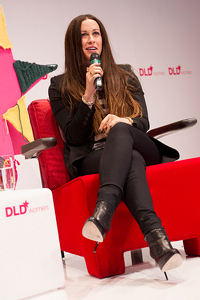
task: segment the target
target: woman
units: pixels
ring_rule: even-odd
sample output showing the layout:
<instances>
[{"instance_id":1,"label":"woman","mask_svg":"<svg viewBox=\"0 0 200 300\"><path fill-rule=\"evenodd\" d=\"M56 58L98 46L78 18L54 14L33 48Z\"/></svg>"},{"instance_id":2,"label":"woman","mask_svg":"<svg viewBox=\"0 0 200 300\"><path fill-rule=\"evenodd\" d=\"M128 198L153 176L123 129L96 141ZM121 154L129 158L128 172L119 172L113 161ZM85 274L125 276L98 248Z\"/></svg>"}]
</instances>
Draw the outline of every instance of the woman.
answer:
<instances>
[{"instance_id":1,"label":"woman","mask_svg":"<svg viewBox=\"0 0 200 300\"><path fill-rule=\"evenodd\" d=\"M85 237L98 242L102 242L110 228L113 215L121 199L123 200L139 225L150 248L150 254L156 261L163 272L176 267L182 263L182 258L178 250L173 248L159 219L154 210L149 189L147 184L145 170L146 166L160 163L163 156L178 156L177 151L153 139L150 139L146 133L149 127L148 115L143 92L139 82L129 65L116 65L114 61L105 29L102 23L92 15L81 15L74 19L70 24L66 33L65 42L65 74L52 78L49 93L52 110L56 120L63 133L66 142L64 152L64 159L71 178L81 175L99 173L100 181L100 186L95 210L92 216L85 222L82 232ZM95 89L95 80L100 77L103 81L103 88L100 92ZM96 53L101 57L101 61L89 61L92 53Z\"/></svg>"}]
</instances>

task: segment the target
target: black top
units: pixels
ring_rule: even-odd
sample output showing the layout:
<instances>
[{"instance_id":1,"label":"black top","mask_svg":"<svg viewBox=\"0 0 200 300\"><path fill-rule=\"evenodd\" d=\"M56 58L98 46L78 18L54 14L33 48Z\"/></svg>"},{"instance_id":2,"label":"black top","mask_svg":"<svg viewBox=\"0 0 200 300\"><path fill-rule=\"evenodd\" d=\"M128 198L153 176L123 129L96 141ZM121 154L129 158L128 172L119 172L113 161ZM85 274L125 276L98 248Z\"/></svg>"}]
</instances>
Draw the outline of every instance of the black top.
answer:
<instances>
[{"instance_id":1,"label":"black top","mask_svg":"<svg viewBox=\"0 0 200 300\"><path fill-rule=\"evenodd\" d=\"M56 76L51 79L51 84L49 88L49 97L51 105L52 111L56 120L58 125L62 131L64 135L66 143L64 149L64 158L66 166L71 178L74 178L78 176L77 172L76 163L78 160L86 156L91 150L94 144L94 138L95 137L91 136L92 130L93 116L95 112L95 107L93 106L91 110L86 104L81 101L77 101L76 99L73 99L74 105L72 112L70 114L70 108L66 105L64 103L61 92L64 75L64 74ZM133 99L137 101L141 105L143 117L139 118L134 118L134 126L140 130L146 133L149 128L149 123L147 109L143 91L141 86L136 76L135 75L135 80L131 79L130 83L137 89L131 92ZM118 66L129 72L133 72L130 65L120 65Z\"/></svg>"}]
</instances>

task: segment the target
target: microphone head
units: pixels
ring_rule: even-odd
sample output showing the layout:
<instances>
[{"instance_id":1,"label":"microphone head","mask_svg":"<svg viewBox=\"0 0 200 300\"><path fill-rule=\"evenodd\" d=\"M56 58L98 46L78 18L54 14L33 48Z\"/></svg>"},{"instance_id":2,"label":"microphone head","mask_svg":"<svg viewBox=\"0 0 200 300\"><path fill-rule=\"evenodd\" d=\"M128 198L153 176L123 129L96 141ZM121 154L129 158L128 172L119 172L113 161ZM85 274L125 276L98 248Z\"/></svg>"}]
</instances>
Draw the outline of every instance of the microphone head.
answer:
<instances>
[{"instance_id":1,"label":"microphone head","mask_svg":"<svg viewBox=\"0 0 200 300\"><path fill-rule=\"evenodd\" d=\"M90 57L90 61L91 63L97 61L101 62L100 59L100 55L97 53L92 53Z\"/></svg>"}]
</instances>

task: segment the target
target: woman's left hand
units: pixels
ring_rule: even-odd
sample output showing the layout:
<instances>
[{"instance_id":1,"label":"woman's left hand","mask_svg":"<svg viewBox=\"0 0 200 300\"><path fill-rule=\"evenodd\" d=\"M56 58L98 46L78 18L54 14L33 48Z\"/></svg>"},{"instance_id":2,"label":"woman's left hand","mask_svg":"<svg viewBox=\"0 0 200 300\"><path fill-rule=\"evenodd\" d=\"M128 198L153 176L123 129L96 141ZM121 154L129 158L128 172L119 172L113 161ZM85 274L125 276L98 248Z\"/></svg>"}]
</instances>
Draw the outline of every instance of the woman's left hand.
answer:
<instances>
[{"instance_id":1,"label":"woman's left hand","mask_svg":"<svg viewBox=\"0 0 200 300\"><path fill-rule=\"evenodd\" d=\"M116 124L120 122L121 122L131 125L129 120L127 118L119 117L115 115L111 114L108 114L102 121L100 125L99 130L100 132L104 130L108 134L111 128Z\"/></svg>"}]
</instances>

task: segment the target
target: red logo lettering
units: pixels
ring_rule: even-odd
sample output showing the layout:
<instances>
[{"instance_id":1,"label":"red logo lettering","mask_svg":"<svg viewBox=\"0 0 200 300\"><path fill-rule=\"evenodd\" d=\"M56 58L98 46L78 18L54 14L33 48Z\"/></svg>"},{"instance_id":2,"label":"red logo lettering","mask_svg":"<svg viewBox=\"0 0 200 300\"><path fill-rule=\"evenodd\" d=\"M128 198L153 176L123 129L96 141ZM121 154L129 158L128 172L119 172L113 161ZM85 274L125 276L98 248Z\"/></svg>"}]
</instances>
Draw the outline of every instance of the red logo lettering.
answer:
<instances>
[{"instance_id":1,"label":"red logo lettering","mask_svg":"<svg viewBox=\"0 0 200 300\"><path fill-rule=\"evenodd\" d=\"M12 209L11 207L7 207L5 208L6 212L6 217L8 217L12 216L12 212L13 214Z\"/></svg>"},{"instance_id":2,"label":"red logo lettering","mask_svg":"<svg viewBox=\"0 0 200 300\"><path fill-rule=\"evenodd\" d=\"M7 207L5 208L6 216L6 217L17 216L25 214L27 212L28 204L30 204L26 201L21 205L19 205L19 207L14 206L12 207Z\"/></svg>"},{"instance_id":3,"label":"red logo lettering","mask_svg":"<svg viewBox=\"0 0 200 300\"><path fill-rule=\"evenodd\" d=\"M27 207L24 205L20 205L19 207L20 211L20 215L25 214L27 211Z\"/></svg>"},{"instance_id":4,"label":"red logo lettering","mask_svg":"<svg viewBox=\"0 0 200 300\"><path fill-rule=\"evenodd\" d=\"M175 68L168 68L169 75L180 75L181 71L181 67L179 64L178 68L177 66L175 70Z\"/></svg>"},{"instance_id":5,"label":"red logo lettering","mask_svg":"<svg viewBox=\"0 0 200 300\"><path fill-rule=\"evenodd\" d=\"M20 214L16 212L16 208L17 207L13 206L14 216L15 216L19 215Z\"/></svg>"},{"instance_id":6,"label":"red logo lettering","mask_svg":"<svg viewBox=\"0 0 200 300\"><path fill-rule=\"evenodd\" d=\"M152 76L153 72L153 68L151 65L148 69L147 67L147 71L145 68L139 68L140 77L141 76Z\"/></svg>"}]
</instances>

